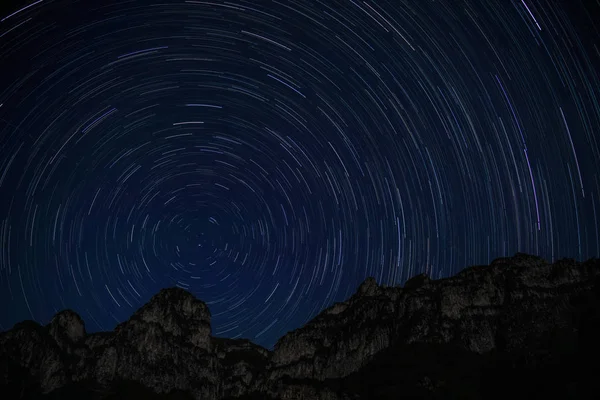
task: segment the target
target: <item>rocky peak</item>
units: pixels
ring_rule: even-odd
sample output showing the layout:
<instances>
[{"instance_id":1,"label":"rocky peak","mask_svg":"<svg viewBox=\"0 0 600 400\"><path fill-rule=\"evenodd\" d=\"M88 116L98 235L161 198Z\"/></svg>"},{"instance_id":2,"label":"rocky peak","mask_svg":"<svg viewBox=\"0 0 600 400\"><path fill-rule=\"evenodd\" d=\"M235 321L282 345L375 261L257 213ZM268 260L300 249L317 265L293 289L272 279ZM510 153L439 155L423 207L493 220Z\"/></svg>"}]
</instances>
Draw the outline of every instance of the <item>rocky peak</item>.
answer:
<instances>
[{"instance_id":1,"label":"rocky peak","mask_svg":"<svg viewBox=\"0 0 600 400\"><path fill-rule=\"evenodd\" d=\"M118 330L125 330L134 326L140 330L138 325L142 324L152 331L157 327L163 332L177 337L181 337L197 346L207 349L210 347L211 315L207 305L189 292L180 288L167 288L161 290L133 315L131 319L120 326Z\"/></svg>"},{"instance_id":2,"label":"rocky peak","mask_svg":"<svg viewBox=\"0 0 600 400\"><path fill-rule=\"evenodd\" d=\"M379 290L380 288L376 281L374 277L367 277L359 287L357 291L357 294L361 296L374 296L378 294L379 294Z\"/></svg>"},{"instance_id":3,"label":"rocky peak","mask_svg":"<svg viewBox=\"0 0 600 400\"><path fill-rule=\"evenodd\" d=\"M189 292L180 288L168 288L161 290L154 296L141 308L134 314L133 318L149 323L156 323L170 330L171 330L170 324L175 322L188 323L205 323L210 324L210 312L206 304L202 301L197 299Z\"/></svg>"},{"instance_id":4,"label":"rocky peak","mask_svg":"<svg viewBox=\"0 0 600 400\"><path fill-rule=\"evenodd\" d=\"M54 316L48 326L49 332L50 334L59 344L66 340L75 343L79 341L85 337L86 333L84 322L78 314L71 310L63 310Z\"/></svg>"}]
</instances>

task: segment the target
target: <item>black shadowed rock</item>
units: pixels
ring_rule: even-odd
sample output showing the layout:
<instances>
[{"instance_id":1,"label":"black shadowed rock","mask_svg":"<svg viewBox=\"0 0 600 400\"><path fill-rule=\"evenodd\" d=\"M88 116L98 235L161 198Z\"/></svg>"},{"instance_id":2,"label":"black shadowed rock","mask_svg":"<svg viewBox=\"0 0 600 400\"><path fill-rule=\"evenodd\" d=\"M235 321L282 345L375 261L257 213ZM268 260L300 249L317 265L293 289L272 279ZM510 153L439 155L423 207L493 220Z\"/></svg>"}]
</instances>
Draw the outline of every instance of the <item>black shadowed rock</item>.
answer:
<instances>
[{"instance_id":1,"label":"black shadowed rock","mask_svg":"<svg viewBox=\"0 0 600 400\"><path fill-rule=\"evenodd\" d=\"M424 274L419 274L408 280L405 284L405 289L414 289L419 288L426 285L430 282L430 279L428 275Z\"/></svg>"},{"instance_id":2,"label":"black shadowed rock","mask_svg":"<svg viewBox=\"0 0 600 400\"><path fill-rule=\"evenodd\" d=\"M181 288L163 289L112 332L86 333L84 323L76 313L68 310L58 313L46 327L30 321L19 323L11 330L0 334L0 390L16 398L60 399L69 398L109 399L126 398L171 399L387 399L408 398L503 399L508 397L599 398L600 394L594 367L600 355L600 262L595 259L582 263L566 259L551 264L540 258L519 253L513 257L497 259L488 266L470 266L451 278L432 280L426 275L418 275L406 282L405 287L382 287L372 277L364 281L352 297L325 310L301 328L284 335L271 352L247 340L211 337L210 312L206 304Z\"/></svg>"}]
</instances>

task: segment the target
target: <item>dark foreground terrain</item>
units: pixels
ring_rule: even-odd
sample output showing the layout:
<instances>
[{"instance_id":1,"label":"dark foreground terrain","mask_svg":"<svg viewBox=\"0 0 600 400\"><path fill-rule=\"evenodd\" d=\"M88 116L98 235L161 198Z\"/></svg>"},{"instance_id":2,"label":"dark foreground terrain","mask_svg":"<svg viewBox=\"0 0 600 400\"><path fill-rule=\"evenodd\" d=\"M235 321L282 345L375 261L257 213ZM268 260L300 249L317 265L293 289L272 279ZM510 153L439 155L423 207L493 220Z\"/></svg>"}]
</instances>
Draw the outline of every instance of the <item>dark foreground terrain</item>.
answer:
<instances>
[{"instance_id":1,"label":"dark foreground terrain","mask_svg":"<svg viewBox=\"0 0 600 400\"><path fill-rule=\"evenodd\" d=\"M495 260L491 265L470 267L451 278L433 281L422 275L413 278L403 287L380 287L369 277L351 298L324 311L303 327L286 334L271 352L248 341L211 337L210 314L207 305L182 289L164 289L112 332L87 334L80 316L68 310L58 313L46 327L29 320L18 324L11 330L0 334L0 397L4 399L21 398L58 399L68 398L99 399L415 399L600 398L599 360L600 350L600 260L595 259L582 263L563 259L552 264L533 256L518 254L514 257Z\"/></svg>"}]
</instances>

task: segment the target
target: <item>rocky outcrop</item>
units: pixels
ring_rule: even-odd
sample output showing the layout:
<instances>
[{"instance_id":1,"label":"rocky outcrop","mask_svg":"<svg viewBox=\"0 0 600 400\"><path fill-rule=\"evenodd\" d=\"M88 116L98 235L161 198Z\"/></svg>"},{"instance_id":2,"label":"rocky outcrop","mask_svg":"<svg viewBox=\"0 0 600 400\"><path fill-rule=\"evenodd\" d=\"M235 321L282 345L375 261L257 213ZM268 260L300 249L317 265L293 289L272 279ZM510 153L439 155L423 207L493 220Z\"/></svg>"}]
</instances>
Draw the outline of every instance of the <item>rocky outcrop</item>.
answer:
<instances>
[{"instance_id":1,"label":"rocky outcrop","mask_svg":"<svg viewBox=\"0 0 600 400\"><path fill-rule=\"evenodd\" d=\"M270 399L474 398L500 398L517 394L516 390L535 390L535 397L545 392L550 396L586 398L600 393L587 365L596 365L600 350L600 263L596 258L583 263L563 259L552 264L533 256L518 254L512 257L495 260L491 265L469 267L452 277L436 281L421 274L407 281L404 287L382 287L369 277L351 298L328 308L304 326L283 336L271 352L244 339L215 338L210 335L210 313L208 307L185 290L174 288L162 290L128 320L111 332L87 334L82 319L72 311L62 311L46 326L27 321L0 335L0 386L21 398L63 398L76 395L92 398L177 398L218 399L243 398Z\"/></svg>"}]
</instances>

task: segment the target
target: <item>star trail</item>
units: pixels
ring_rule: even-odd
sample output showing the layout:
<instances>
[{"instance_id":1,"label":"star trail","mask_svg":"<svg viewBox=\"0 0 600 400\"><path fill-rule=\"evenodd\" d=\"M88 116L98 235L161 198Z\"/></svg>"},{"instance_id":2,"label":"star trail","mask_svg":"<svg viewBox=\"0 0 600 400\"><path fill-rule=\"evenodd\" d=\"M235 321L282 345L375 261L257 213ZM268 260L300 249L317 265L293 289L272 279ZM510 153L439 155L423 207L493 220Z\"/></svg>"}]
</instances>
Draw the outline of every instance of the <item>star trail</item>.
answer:
<instances>
[{"instance_id":1,"label":"star trail","mask_svg":"<svg viewBox=\"0 0 600 400\"><path fill-rule=\"evenodd\" d=\"M435 278L451 276L467 265L487 264L495 258L525 251L552 260L567 257L583 260L600 254L600 75L599 3L591 1L487 0L432 0L112 1L43 0L2 4L0 24L0 328L7 329L20 320L31 319L44 323L63 307L76 310L92 331L114 329L162 287L180 286L210 305L213 335L248 338L266 347L328 306L349 297L366 277L374 276L380 284L396 285L423 271Z\"/></svg>"}]
</instances>

